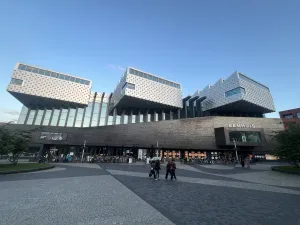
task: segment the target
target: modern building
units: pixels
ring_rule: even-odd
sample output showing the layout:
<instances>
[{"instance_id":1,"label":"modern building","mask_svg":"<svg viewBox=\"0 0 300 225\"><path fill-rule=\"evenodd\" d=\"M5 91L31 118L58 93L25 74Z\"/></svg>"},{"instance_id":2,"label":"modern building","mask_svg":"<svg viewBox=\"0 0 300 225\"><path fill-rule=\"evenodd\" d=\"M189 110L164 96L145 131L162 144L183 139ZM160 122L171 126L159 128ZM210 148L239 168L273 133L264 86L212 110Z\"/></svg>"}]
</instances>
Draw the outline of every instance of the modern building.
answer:
<instances>
[{"instance_id":1,"label":"modern building","mask_svg":"<svg viewBox=\"0 0 300 225\"><path fill-rule=\"evenodd\" d=\"M279 112L280 117L283 121L285 129L286 128L288 128L288 125L291 124L300 124L300 108L294 108L296 109L291 109Z\"/></svg>"},{"instance_id":2,"label":"modern building","mask_svg":"<svg viewBox=\"0 0 300 225\"><path fill-rule=\"evenodd\" d=\"M113 93L94 92L90 80L59 72L21 63L17 63L12 74L12 78L7 90L21 102L23 106L17 125L11 125L11 127L29 129L40 127L42 131L36 131L32 145L42 149L49 148L79 148L85 140L89 148L96 149L99 153L105 149L110 149L115 153L116 149L134 148L147 149L158 143L162 149L168 149L168 153L162 151L163 155L171 153L181 157L187 154L194 157L202 152L221 151L232 151L235 143L241 150L251 152L265 152L272 142L270 136L271 131L282 129L281 119L265 119L263 114L276 111L269 88L239 72L235 72L226 79L219 80L216 84L208 86L204 89L182 98L182 86L178 83L131 67L127 68Z\"/></svg>"}]
</instances>

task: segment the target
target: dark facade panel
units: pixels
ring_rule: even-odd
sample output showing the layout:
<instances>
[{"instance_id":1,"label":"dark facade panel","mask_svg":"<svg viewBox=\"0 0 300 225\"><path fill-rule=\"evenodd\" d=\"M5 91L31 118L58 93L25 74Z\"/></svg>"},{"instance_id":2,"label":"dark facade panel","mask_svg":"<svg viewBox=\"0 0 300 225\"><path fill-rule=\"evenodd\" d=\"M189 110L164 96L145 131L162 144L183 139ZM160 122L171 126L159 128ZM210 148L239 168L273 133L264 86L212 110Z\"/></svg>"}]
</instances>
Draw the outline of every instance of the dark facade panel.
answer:
<instances>
[{"instance_id":1,"label":"dark facade panel","mask_svg":"<svg viewBox=\"0 0 300 225\"><path fill-rule=\"evenodd\" d=\"M102 146L131 147L136 146L142 148L149 148L153 145L155 146L158 140L159 148L180 149L211 150L216 150L220 149L216 142L215 133L215 128L222 127L228 127L229 124L254 124L258 128L263 128L266 142L265 145L257 146L257 150L265 150L273 144L271 137L274 131L282 130L283 126L280 119L250 118L218 117L205 117L203 118L197 118L177 120L161 121L146 123L127 124L115 126L110 126L83 128L55 127L41 127L42 130L34 132L32 144L39 144L66 145L83 145L85 140L88 146ZM41 132L64 133L67 135L67 139L57 141L40 139ZM31 129L35 126L17 125L9 125L13 129ZM233 146L228 146L227 149L231 150Z\"/></svg>"}]
</instances>

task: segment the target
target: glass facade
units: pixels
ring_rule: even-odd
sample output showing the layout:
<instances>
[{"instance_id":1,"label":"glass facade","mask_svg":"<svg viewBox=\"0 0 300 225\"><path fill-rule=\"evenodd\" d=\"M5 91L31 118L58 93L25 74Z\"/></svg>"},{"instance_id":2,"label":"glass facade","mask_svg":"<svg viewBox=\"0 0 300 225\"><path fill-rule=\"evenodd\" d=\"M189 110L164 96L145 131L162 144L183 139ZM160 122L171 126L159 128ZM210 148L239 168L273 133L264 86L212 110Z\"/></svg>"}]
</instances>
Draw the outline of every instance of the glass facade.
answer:
<instances>
[{"instance_id":1,"label":"glass facade","mask_svg":"<svg viewBox=\"0 0 300 225\"><path fill-rule=\"evenodd\" d=\"M47 109L45 113L44 119L42 125L47 126L48 126L51 118L52 110Z\"/></svg>"},{"instance_id":2,"label":"glass facade","mask_svg":"<svg viewBox=\"0 0 300 225\"><path fill-rule=\"evenodd\" d=\"M18 85L22 85L23 84L23 80L14 78L12 78L10 84Z\"/></svg>"},{"instance_id":3,"label":"glass facade","mask_svg":"<svg viewBox=\"0 0 300 225\"><path fill-rule=\"evenodd\" d=\"M261 133L256 131L231 131L230 130L229 135L230 140L236 140L238 142L243 142L250 143L248 142L255 143L261 143Z\"/></svg>"},{"instance_id":4,"label":"glass facade","mask_svg":"<svg viewBox=\"0 0 300 225\"><path fill-rule=\"evenodd\" d=\"M44 112L44 110L38 110L36 118L34 125L41 125L42 119Z\"/></svg>"},{"instance_id":5,"label":"glass facade","mask_svg":"<svg viewBox=\"0 0 300 225\"><path fill-rule=\"evenodd\" d=\"M293 115L291 114L287 114L289 115L284 115L284 118L287 119L293 119ZM298 118L299 118L299 117L298 116Z\"/></svg>"},{"instance_id":6,"label":"glass facade","mask_svg":"<svg viewBox=\"0 0 300 225\"><path fill-rule=\"evenodd\" d=\"M300 112L297 112L297 118L300 118Z\"/></svg>"},{"instance_id":7,"label":"glass facade","mask_svg":"<svg viewBox=\"0 0 300 225\"><path fill-rule=\"evenodd\" d=\"M28 108L25 106L23 106L21 112L19 116L18 121L17 123L20 124L24 124L26 117L26 116L28 112Z\"/></svg>"},{"instance_id":8,"label":"glass facade","mask_svg":"<svg viewBox=\"0 0 300 225\"><path fill-rule=\"evenodd\" d=\"M136 110L134 115L132 110L123 111L122 116L119 111L119 115L113 114L115 115L109 114L110 98L110 94L96 93L92 93L88 104L86 107L78 108L65 108L57 109L59 108L47 109L32 109L30 110L24 106L23 107L19 117L18 124L24 124L27 116L28 118L26 124L31 125L34 123L34 125L52 126L69 127L91 127L113 125L133 123L139 123L155 121L162 120L163 116L158 113L152 114L142 113L138 114Z\"/></svg>"},{"instance_id":9,"label":"glass facade","mask_svg":"<svg viewBox=\"0 0 300 225\"><path fill-rule=\"evenodd\" d=\"M49 76L63 80L74 82L86 85L89 85L90 83L90 81L78 78L73 77L66 75L48 71L33 67L24 65L23 64L19 64L18 69L30 72L35 73L42 75ZM20 80L18 81L16 81L17 83L17 85L22 85L23 81L21 80L12 78L11 84L13 82L16 82L12 79L16 80ZM18 83L22 82L21 83L21 84Z\"/></svg>"},{"instance_id":10,"label":"glass facade","mask_svg":"<svg viewBox=\"0 0 300 225\"><path fill-rule=\"evenodd\" d=\"M229 91L225 92L225 97L229 97L237 94L245 94L246 93L244 88L240 87L233 89Z\"/></svg>"}]
</instances>

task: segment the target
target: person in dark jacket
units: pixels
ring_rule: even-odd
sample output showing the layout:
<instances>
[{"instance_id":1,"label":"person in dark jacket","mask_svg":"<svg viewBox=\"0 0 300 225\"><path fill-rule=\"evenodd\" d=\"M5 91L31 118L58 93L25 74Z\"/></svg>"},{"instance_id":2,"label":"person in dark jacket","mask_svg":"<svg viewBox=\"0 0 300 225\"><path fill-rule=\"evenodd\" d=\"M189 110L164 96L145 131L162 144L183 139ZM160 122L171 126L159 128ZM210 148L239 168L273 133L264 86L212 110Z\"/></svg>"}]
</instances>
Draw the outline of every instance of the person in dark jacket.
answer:
<instances>
[{"instance_id":1,"label":"person in dark jacket","mask_svg":"<svg viewBox=\"0 0 300 225\"><path fill-rule=\"evenodd\" d=\"M156 160L154 168L156 175L156 181L158 179L159 181L159 170L161 170L160 165L160 160Z\"/></svg>"},{"instance_id":2,"label":"person in dark jacket","mask_svg":"<svg viewBox=\"0 0 300 225\"><path fill-rule=\"evenodd\" d=\"M155 163L153 160L150 164L150 170L149 177L151 178L153 174L155 180L156 180L156 176L154 168L155 168Z\"/></svg>"},{"instance_id":3,"label":"person in dark jacket","mask_svg":"<svg viewBox=\"0 0 300 225\"><path fill-rule=\"evenodd\" d=\"M177 180L175 172L176 168L176 165L174 159L171 161L170 168L171 179L172 181L174 177L176 181Z\"/></svg>"},{"instance_id":4,"label":"person in dark jacket","mask_svg":"<svg viewBox=\"0 0 300 225\"><path fill-rule=\"evenodd\" d=\"M245 163L244 157L241 157L241 164L244 169Z\"/></svg>"},{"instance_id":5,"label":"person in dark jacket","mask_svg":"<svg viewBox=\"0 0 300 225\"><path fill-rule=\"evenodd\" d=\"M171 163L169 160L166 166L166 172L165 179L168 179L168 175L170 172Z\"/></svg>"}]
</instances>

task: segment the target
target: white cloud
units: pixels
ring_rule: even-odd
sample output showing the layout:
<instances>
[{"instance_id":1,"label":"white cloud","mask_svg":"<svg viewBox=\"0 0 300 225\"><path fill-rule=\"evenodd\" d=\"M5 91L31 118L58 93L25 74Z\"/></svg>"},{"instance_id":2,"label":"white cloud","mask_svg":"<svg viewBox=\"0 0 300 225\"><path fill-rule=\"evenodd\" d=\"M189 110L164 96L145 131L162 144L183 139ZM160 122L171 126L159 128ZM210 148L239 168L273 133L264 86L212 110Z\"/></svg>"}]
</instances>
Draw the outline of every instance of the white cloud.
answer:
<instances>
[{"instance_id":1,"label":"white cloud","mask_svg":"<svg viewBox=\"0 0 300 225\"><path fill-rule=\"evenodd\" d=\"M107 66L111 69L122 71L122 72L126 70L124 67L112 64L110 64Z\"/></svg>"}]
</instances>

